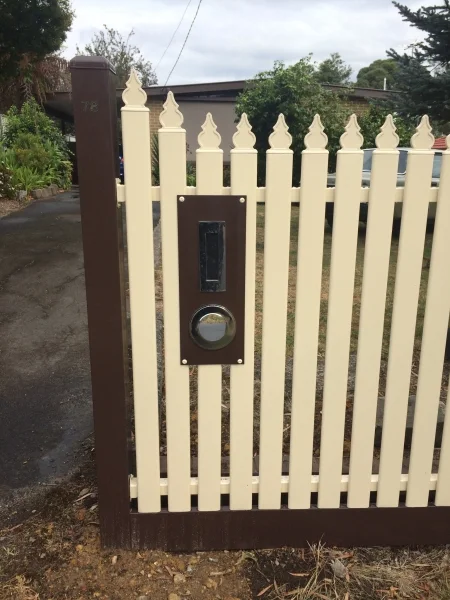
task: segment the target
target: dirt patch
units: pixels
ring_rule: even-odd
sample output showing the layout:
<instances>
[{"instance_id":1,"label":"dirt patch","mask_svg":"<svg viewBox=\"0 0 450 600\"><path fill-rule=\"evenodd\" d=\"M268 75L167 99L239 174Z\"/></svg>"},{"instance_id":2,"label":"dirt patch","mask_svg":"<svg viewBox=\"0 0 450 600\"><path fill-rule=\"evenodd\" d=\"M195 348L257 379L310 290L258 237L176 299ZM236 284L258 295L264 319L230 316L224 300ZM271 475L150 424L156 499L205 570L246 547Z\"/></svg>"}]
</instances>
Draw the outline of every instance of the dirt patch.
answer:
<instances>
[{"instance_id":1,"label":"dirt patch","mask_svg":"<svg viewBox=\"0 0 450 600\"><path fill-rule=\"evenodd\" d=\"M0 218L2 218L13 212L19 211L27 205L29 201L25 201L12 200L5 198L0 198Z\"/></svg>"},{"instance_id":2,"label":"dirt patch","mask_svg":"<svg viewBox=\"0 0 450 600\"><path fill-rule=\"evenodd\" d=\"M103 600L168 600L195 599L250 600L249 585L243 574L245 562L241 552L223 552L176 554L152 551L101 550L99 537L97 495L94 476L93 456L90 452L78 474L64 486L56 486L43 499L24 506L0 533L0 599L5 600L82 600L96 598Z\"/></svg>"},{"instance_id":3,"label":"dirt patch","mask_svg":"<svg viewBox=\"0 0 450 600\"><path fill-rule=\"evenodd\" d=\"M26 503L7 521L0 533L0 599L5 600L86 600L96 598L102 600L247 600L259 598L266 600L290 599L299 600L380 600L391 599L444 600L450 598L450 549L446 547L417 549L347 549L327 548L320 544L304 549L287 549L237 552L204 552L185 554L148 551L103 550L100 546L93 452L89 449L79 473L64 485L54 487L45 498Z\"/></svg>"}]
</instances>

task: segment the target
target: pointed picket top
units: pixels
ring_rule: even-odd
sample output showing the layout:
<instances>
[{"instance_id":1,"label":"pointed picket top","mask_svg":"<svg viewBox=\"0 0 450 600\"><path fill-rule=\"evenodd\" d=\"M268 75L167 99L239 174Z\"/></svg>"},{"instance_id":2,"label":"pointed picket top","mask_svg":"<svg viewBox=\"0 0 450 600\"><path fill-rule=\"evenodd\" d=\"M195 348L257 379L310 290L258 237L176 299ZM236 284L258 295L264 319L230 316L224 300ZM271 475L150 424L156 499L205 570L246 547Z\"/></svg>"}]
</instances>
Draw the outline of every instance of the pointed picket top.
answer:
<instances>
[{"instance_id":1,"label":"pointed picket top","mask_svg":"<svg viewBox=\"0 0 450 600\"><path fill-rule=\"evenodd\" d=\"M207 113L205 121L202 126L202 130L198 137L198 141L200 148L209 148L207 149L219 148L221 141L221 137L219 133L212 117L211 113Z\"/></svg>"},{"instance_id":2,"label":"pointed picket top","mask_svg":"<svg viewBox=\"0 0 450 600\"><path fill-rule=\"evenodd\" d=\"M340 144L342 149L351 150L360 150L364 140L362 135L360 132L360 127L358 123L356 115L352 114L347 125L345 127L345 132L341 135L340 140Z\"/></svg>"},{"instance_id":3,"label":"pointed picket top","mask_svg":"<svg viewBox=\"0 0 450 600\"><path fill-rule=\"evenodd\" d=\"M256 137L252 131L252 128L248 120L247 114L243 113L239 122L237 125L237 130L233 137L234 148L253 149L256 142Z\"/></svg>"},{"instance_id":4,"label":"pointed picket top","mask_svg":"<svg viewBox=\"0 0 450 600\"><path fill-rule=\"evenodd\" d=\"M328 138L324 131L324 127L321 121L320 115L316 114L311 125L309 127L309 132L304 139L305 147L310 150L311 149L325 149L328 142Z\"/></svg>"},{"instance_id":5,"label":"pointed picket top","mask_svg":"<svg viewBox=\"0 0 450 600\"><path fill-rule=\"evenodd\" d=\"M292 141L292 136L288 132L289 128L286 123L284 115L281 112L278 117L277 121L273 128L273 132L269 135L269 144L272 149L289 149L291 145Z\"/></svg>"},{"instance_id":6,"label":"pointed picket top","mask_svg":"<svg viewBox=\"0 0 450 600\"><path fill-rule=\"evenodd\" d=\"M375 142L377 148L382 149L393 149L397 148L399 141L399 137L396 132L396 127L394 123L393 118L390 113L386 118L385 122L380 129L380 132L377 136Z\"/></svg>"},{"instance_id":7,"label":"pointed picket top","mask_svg":"<svg viewBox=\"0 0 450 600\"><path fill-rule=\"evenodd\" d=\"M145 106L147 100L147 96L146 92L142 88L142 86L137 74L136 70L132 68L130 76L126 83L126 87L122 94L123 103L127 106Z\"/></svg>"},{"instance_id":8,"label":"pointed picket top","mask_svg":"<svg viewBox=\"0 0 450 600\"><path fill-rule=\"evenodd\" d=\"M161 126L164 128L174 128L178 129L181 128L184 119L182 113L180 112L178 103L176 102L172 91L168 91L167 98L163 105L163 109L164 109L161 113L159 118Z\"/></svg>"},{"instance_id":9,"label":"pointed picket top","mask_svg":"<svg viewBox=\"0 0 450 600\"><path fill-rule=\"evenodd\" d=\"M416 129L416 133L412 136L411 141L411 147L416 150L430 150L434 143L435 139L432 133L432 128L430 124L428 115L424 115Z\"/></svg>"},{"instance_id":10,"label":"pointed picket top","mask_svg":"<svg viewBox=\"0 0 450 600\"><path fill-rule=\"evenodd\" d=\"M446 141L446 150L449 151L450 151L450 133L448 136L447 134Z\"/></svg>"}]
</instances>

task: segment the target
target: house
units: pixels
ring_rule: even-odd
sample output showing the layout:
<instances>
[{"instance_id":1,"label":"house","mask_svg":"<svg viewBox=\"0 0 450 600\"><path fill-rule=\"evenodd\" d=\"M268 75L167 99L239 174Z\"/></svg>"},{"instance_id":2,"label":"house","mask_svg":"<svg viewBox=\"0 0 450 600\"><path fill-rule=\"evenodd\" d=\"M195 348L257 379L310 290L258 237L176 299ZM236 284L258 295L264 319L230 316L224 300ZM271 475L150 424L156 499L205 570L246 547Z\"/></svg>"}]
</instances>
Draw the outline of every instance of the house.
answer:
<instances>
[{"instance_id":1,"label":"house","mask_svg":"<svg viewBox=\"0 0 450 600\"><path fill-rule=\"evenodd\" d=\"M229 163L230 157L229 152L232 147L232 137L235 131L235 106L237 97L250 83L244 80L234 81L191 84L182 85L154 86L145 88L148 98L148 105L151 111L150 124L152 132L156 132L160 126L159 121L159 115L169 90L173 92L184 116L184 124L187 134L187 154L188 160L194 160L197 146L197 138L207 113L211 112L222 138L221 146L224 152L224 161ZM350 89L344 86L324 85L327 89L337 92L347 91L348 95L345 101L354 113L360 115L368 108L370 100L381 99L387 99L392 92L377 89L355 88ZM73 114L72 101L70 92L58 92L49 97L45 103L45 108L48 114L69 122L73 121ZM122 89L117 89L117 96L118 108L122 106Z\"/></svg>"}]
</instances>

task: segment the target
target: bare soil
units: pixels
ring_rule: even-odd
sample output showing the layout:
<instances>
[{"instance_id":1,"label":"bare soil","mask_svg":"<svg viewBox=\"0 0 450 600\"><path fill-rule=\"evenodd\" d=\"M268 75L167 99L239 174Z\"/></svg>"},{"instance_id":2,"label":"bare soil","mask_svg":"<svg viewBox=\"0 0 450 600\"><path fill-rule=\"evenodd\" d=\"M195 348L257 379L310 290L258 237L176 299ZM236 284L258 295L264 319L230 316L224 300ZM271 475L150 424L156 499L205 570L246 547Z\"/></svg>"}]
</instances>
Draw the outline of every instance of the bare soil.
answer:
<instances>
[{"instance_id":1,"label":"bare soil","mask_svg":"<svg viewBox=\"0 0 450 600\"><path fill-rule=\"evenodd\" d=\"M29 201L23 202L25 201L12 200L5 198L0 198L0 218L2 218L13 212L19 211L27 205Z\"/></svg>"},{"instance_id":2,"label":"bare soil","mask_svg":"<svg viewBox=\"0 0 450 600\"><path fill-rule=\"evenodd\" d=\"M240 552L224 552L173 554L155 551L102 550L100 544L97 497L94 472L93 452L88 452L80 472L69 481L53 488L45 497L22 506L19 512L8 519L4 515L2 521L4 527L0 532L0 600L85 600L96 598L103 600L175 600L183 598L201 599L244 600L251 598L248 581L244 573L245 560Z\"/></svg>"},{"instance_id":3,"label":"bare soil","mask_svg":"<svg viewBox=\"0 0 450 600\"><path fill-rule=\"evenodd\" d=\"M449 547L413 549L348 549L328 548L320 544L308 548L234 552L211 552L178 554L154 551L103 550L100 545L97 499L94 472L94 454L89 447L80 472L64 483L51 489L45 497L26 503L14 514L2 518L3 528L0 532L0 600L7 600L224 600L277 599L312 600L374 600L397 599L435 600L450 600L450 551Z\"/></svg>"}]
</instances>

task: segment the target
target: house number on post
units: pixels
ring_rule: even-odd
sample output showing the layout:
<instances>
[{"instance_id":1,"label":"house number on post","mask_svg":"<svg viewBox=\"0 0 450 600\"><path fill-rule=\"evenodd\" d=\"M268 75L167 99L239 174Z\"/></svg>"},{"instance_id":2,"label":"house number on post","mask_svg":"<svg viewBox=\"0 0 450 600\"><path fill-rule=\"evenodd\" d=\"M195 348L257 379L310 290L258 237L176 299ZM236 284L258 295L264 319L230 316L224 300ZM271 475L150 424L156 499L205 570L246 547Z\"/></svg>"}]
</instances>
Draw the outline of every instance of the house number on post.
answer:
<instances>
[{"instance_id":1,"label":"house number on post","mask_svg":"<svg viewBox=\"0 0 450 600\"><path fill-rule=\"evenodd\" d=\"M245 271L246 196L178 196L178 234L180 309L180 362L184 365L229 364L242 364L244 355Z\"/></svg>"}]
</instances>

